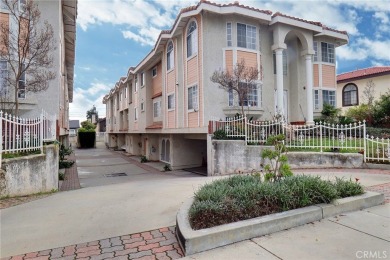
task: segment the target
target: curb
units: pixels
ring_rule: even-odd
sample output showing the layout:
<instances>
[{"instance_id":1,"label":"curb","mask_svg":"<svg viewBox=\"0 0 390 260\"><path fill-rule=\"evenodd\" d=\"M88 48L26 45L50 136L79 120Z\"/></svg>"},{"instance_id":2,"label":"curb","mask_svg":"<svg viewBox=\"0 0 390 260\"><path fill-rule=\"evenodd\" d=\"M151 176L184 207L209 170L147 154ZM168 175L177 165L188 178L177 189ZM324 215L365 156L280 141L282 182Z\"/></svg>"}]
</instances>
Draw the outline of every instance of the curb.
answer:
<instances>
[{"instance_id":1,"label":"curb","mask_svg":"<svg viewBox=\"0 0 390 260\"><path fill-rule=\"evenodd\" d=\"M384 203L384 195L368 191L362 195L335 200L332 204L320 204L278 213L227 224L205 229L197 230L192 229L189 222L188 212L193 202L194 198L186 200L181 207L177 215L176 222L176 234L179 243L185 255L190 255L245 240L269 234L291 228L347 212L359 210Z\"/></svg>"}]
</instances>

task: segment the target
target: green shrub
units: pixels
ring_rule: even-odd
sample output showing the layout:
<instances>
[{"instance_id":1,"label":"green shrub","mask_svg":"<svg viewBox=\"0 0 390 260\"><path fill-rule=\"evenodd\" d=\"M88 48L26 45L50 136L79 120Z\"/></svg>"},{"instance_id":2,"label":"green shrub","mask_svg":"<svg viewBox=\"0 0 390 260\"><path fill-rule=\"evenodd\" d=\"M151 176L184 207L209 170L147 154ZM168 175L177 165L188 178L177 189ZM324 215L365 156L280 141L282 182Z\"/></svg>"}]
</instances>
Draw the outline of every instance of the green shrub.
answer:
<instances>
[{"instance_id":1,"label":"green shrub","mask_svg":"<svg viewBox=\"0 0 390 260\"><path fill-rule=\"evenodd\" d=\"M370 137L372 136L376 138L376 137L381 138L390 138L390 128L367 127L366 128L366 134L370 136Z\"/></svg>"},{"instance_id":2,"label":"green shrub","mask_svg":"<svg viewBox=\"0 0 390 260\"><path fill-rule=\"evenodd\" d=\"M335 199L345 197L358 195L363 193L363 189L361 185L350 180L336 179L335 183L328 180L323 180L318 176L309 176L301 175L284 178L276 182L262 182L258 176L246 175L237 175L229 178L217 180L203 186L196 192L194 201L189 211L190 222L193 229L199 229L206 228L274 213L303 207L321 203L328 203Z\"/></svg>"},{"instance_id":3,"label":"green shrub","mask_svg":"<svg viewBox=\"0 0 390 260\"><path fill-rule=\"evenodd\" d=\"M62 181L65 179L65 174L61 172L59 174L59 180Z\"/></svg>"},{"instance_id":4,"label":"green shrub","mask_svg":"<svg viewBox=\"0 0 390 260\"><path fill-rule=\"evenodd\" d=\"M141 156L141 161L139 162L144 163L148 162L148 160L146 156Z\"/></svg>"},{"instance_id":5,"label":"green shrub","mask_svg":"<svg viewBox=\"0 0 390 260\"><path fill-rule=\"evenodd\" d=\"M345 116L348 117L352 118L356 121L360 121L362 122L364 120L368 121L369 117L370 118L372 111L371 112L371 107L366 104L361 104L361 105L354 107L349 108L345 113Z\"/></svg>"},{"instance_id":6,"label":"green shrub","mask_svg":"<svg viewBox=\"0 0 390 260\"><path fill-rule=\"evenodd\" d=\"M164 171L172 171L170 164L165 164L163 168Z\"/></svg>"},{"instance_id":7,"label":"green shrub","mask_svg":"<svg viewBox=\"0 0 390 260\"><path fill-rule=\"evenodd\" d=\"M389 91L382 95L381 95L378 101L376 101L373 107L373 117L374 125L379 126L389 126L390 124L389 122L390 118L390 91Z\"/></svg>"},{"instance_id":8,"label":"green shrub","mask_svg":"<svg viewBox=\"0 0 390 260\"><path fill-rule=\"evenodd\" d=\"M213 139L220 140L226 140L227 138L226 132L225 131L220 129L221 130L216 130L213 134Z\"/></svg>"},{"instance_id":9,"label":"green shrub","mask_svg":"<svg viewBox=\"0 0 390 260\"><path fill-rule=\"evenodd\" d=\"M72 161L68 161L64 160L65 161L59 161L59 169L68 168L72 167L72 165L76 162Z\"/></svg>"}]
</instances>

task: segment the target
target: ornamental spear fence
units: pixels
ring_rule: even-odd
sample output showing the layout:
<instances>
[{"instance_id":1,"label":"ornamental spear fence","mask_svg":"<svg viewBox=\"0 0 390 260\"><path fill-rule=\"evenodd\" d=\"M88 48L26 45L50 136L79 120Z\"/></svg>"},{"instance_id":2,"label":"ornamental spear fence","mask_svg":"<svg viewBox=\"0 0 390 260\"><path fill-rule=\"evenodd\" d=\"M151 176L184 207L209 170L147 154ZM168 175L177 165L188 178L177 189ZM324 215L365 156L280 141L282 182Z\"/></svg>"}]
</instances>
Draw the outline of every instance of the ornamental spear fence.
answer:
<instances>
[{"instance_id":1,"label":"ornamental spear fence","mask_svg":"<svg viewBox=\"0 0 390 260\"><path fill-rule=\"evenodd\" d=\"M245 117L227 118L223 120L214 119L209 122L209 134L213 134L216 130L223 131L228 139L241 139L246 141L246 145L265 145L270 136L282 134L286 135L285 144L291 150L310 150L322 152L333 152L342 151L359 152L363 154L364 162L369 161L390 163L390 138L377 138L367 135L365 122L358 122L351 124L343 125L320 122L313 125L293 125L278 121L250 121Z\"/></svg>"},{"instance_id":2,"label":"ornamental spear fence","mask_svg":"<svg viewBox=\"0 0 390 260\"><path fill-rule=\"evenodd\" d=\"M50 115L43 110L38 118L26 118L16 117L13 115L0 111L0 138L1 142L0 147L0 169L2 162L2 157L3 153L19 153L39 150L42 151L44 141L45 142L56 141L56 115Z\"/></svg>"}]
</instances>

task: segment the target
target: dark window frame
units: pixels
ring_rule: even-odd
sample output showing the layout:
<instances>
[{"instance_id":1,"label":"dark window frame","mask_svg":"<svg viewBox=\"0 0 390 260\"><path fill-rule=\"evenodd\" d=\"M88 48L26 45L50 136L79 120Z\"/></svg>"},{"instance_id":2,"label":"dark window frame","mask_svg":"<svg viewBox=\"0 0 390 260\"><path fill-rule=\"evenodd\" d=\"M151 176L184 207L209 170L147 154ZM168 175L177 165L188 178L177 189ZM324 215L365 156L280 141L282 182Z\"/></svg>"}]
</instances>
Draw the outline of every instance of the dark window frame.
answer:
<instances>
[{"instance_id":1,"label":"dark window frame","mask_svg":"<svg viewBox=\"0 0 390 260\"><path fill-rule=\"evenodd\" d=\"M359 105L359 90L356 84L352 83L348 83L343 87L342 92L342 106L345 107L351 106L355 106ZM351 86L355 87L355 91L351 90L346 92L351 93L356 91L356 104L352 104L352 96L350 96L350 103L347 103L346 101L346 97L345 93L346 93L345 89L350 86Z\"/></svg>"}]
</instances>

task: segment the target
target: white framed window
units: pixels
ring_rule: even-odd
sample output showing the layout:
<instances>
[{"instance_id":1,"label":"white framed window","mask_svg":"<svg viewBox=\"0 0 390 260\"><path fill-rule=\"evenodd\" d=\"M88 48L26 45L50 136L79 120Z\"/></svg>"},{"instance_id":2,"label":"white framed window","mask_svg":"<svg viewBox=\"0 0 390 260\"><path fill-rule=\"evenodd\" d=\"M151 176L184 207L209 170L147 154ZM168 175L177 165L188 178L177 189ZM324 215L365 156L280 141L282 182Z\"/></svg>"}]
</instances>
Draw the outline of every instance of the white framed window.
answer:
<instances>
[{"instance_id":1,"label":"white framed window","mask_svg":"<svg viewBox=\"0 0 390 260\"><path fill-rule=\"evenodd\" d=\"M119 110L119 94L116 94L116 109Z\"/></svg>"},{"instance_id":2,"label":"white framed window","mask_svg":"<svg viewBox=\"0 0 390 260\"><path fill-rule=\"evenodd\" d=\"M122 101L122 92L121 90L120 95L119 101Z\"/></svg>"},{"instance_id":3,"label":"white framed window","mask_svg":"<svg viewBox=\"0 0 390 260\"><path fill-rule=\"evenodd\" d=\"M254 26L249 25L245 24L237 23L237 46L239 47L251 49L256 49L256 27Z\"/></svg>"},{"instance_id":4,"label":"white framed window","mask_svg":"<svg viewBox=\"0 0 390 260\"><path fill-rule=\"evenodd\" d=\"M171 110L175 108L175 96L174 94L170 94L169 96L168 94L168 103L167 101L168 105L168 110Z\"/></svg>"},{"instance_id":5,"label":"white framed window","mask_svg":"<svg viewBox=\"0 0 390 260\"><path fill-rule=\"evenodd\" d=\"M320 110L319 99L319 90L314 90L314 109L318 110L319 108Z\"/></svg>"},{"instance_id":6,"label":"white framed window","mask_svg":"<svg viewBox=\"0 0 390 260\"><path fill-rule=\"evenodd\" d=\"M27 5L27 0L19 0L19 10L21 11L25 11L26 3Z\"/></svg>"},{"instance_id":7,"label":"white framed window","mask_svg":"<svg viewBox=\"0 0 390 260\"><path fill-rule=\"evenodd\" d=\"M160 117L161 115L161 101L157 101L153 103L153 114L154 118Z\"/></svg>"},{"instance_id":8,"label":"white framed window","mask_svg":"<svg viewBox=\"0 0 390 260\"><path fill-rule=\"evenodd\" d=\"M256 107L262 106L261 105L259 101L260 101L259 94L261 94L261 91L260 84L256 83L252 83L247 86L248 91L247 91L246 95L243 100L243 106ZM249 83L242 82L238 84L246 85ZM241 106L241 102L239 102L240 107Z\"/></svg>"},{"instance_id":9,"label":"white framed window","mask_svg":"<svg viewBox=\"0 0 390 260\"><path fill-rule=\"evenodd\" d=\"M282 54L283 70L283 75L287 75L287 51L285 50L283 50ZM276 54L274 50L273 55L273 60L274 70L274 74L276 74Z\"/></svg>"},{"instance_id":10,"label":"white framed window","mask_svg":"<svg viewBox=\"0 0 390 260\"><path fill-rule=\"evenodd\" d=\"M134 120L137 121L138 119L138 108L135 108L134 111Z\"/></svg>"},{"instance_id":11,"label":"white framed window","mask_svg":"<svg viewBox=\"0 0 390 260\"><path fill-rule=\"evenodd\" d=\"M145 74L143 71L140 75L141 79L141 87L144 87L145 83Z\"/></svg>"},{"instance_id":12,"label":"white framed window","mask_svg":"<svg viewBox=\"0 0 390 260\"><path fill-rule=\"evenodd\" d=\"M134 80L135 84L135 87L134 92L137 92L138 90L138 76L136 75Z\"/></svg>"},{"instance_id":13,"label":"white framed window","mask_svg":"<svg viewBox=\"0 0 390 260\"><path fill-rule=\"evenodd\" d=\"M335 48L334 44L327 43L325 42L321 42L321 52L322 62L335 63Z\"/></svg>"},{"instance_id":14,"label":"white framed window","mask_svg":"<svg viewBox=\"0 0 390 260\"><path fill-rule=\"evenodd\" d=\"M174 68L174 52L173 43L171 40L168 44L167 49L167 71L169 71Z\"/></svg>"},{"instance_id":15,"label":"white framed window","mask_svg":"<svg viewBox=\"0 0 390 260\"><path fill-rule=\"evenodd\" d=\"M197 35L197 25L195 21L191 21L189 25L187 31L187 38L186 36L187 42L187 58L194 56L196 54L197 54L198 45L197 40L198 36Z\"/></svg>"},{"instance_id":16,"label":"white framed window","mask_svg":"<svg viewBox=\"0 0 390 260\"><path fill-rule=\"evenodd\" d=\"M0 9L4 9L7 10L8 9L7 5L6 5L4 0L0 0Z\"/></svg>"},{"instance_id":17,"label":"white framed window","mask_svg":"<svg viewBox=\"0 0 390 260\"><path fill-rule=\"evenodd\" d=\"M234 93L232 89L229 89L228 92L228 105L230 106L234 106Z\"/></svg>"},{"instance_id":18,"label":"white framed window","mask_svg":"<svg viewBox=\"0 0 390 260\"><path fill-rule=\"evenodd\" d=\"M152 70L152 76L153 78L157 76L157 66L155 66Z\"/></svg>"},{"instance_id":19,"label":"white framed window","mask_svg":"<svg viewBox=\"0 0 390 260\"><path fill-rule=\"evenodd\" d=\"M188 88L188 110L197 110L198 108L198 87L199 86L195 85Z\"/></svg>"},{"instance_id":20,"label":"white framed window","mask_svg":"<svg viewBox=\"0 0 390 260\"><path fill-rule=\"evenodd\" d=\"M132 86L130 82L128 82L127 85L128 92L129 94L128 98L129 100L129 104L133 103L132 102Z\"/></svg>"},{"instance_id":21,"label":"white framed window","mask_svg":"<svg viewBox=\"0 0 390 260\"><path fill-rule=\"evenodd\" d=\"M2 95L6 95L8 90L8 85L7 81L8 75L8 66L7 61L3 60L0 60L0 96Z\"/></svg>"},{"instance_id":22,"label":"white framed window","mask_svg":"<svg viewBox=\"0 0 390 260\"><path fill-rule=\"evenodd\" d=\"M21 67L22 72L20 77L19 79L18 96L19 99L25 99L26 97L26 79L25 64L22 64L22 69Z\"/></svg>"},{"instance_id":23,"label":"white framed window","mask_svg":"<svg viewBox=\"0 0 390 260\"><path fill-rule=\"evenodd\" d=\"M313 47L315 54L314 52L314 56L313 58L314 62L317 62L318 60L318 42L314 41L313 43Z\"/></svg>"},{"instance_id":24,"label":"white framed window","mask_svg":"<svg viewBox=\"0 0 390 260\"><path fill-rule=\"evenodd\" d=\"M145 110L144 102L141 102L140 106L141 108L141 112L144 112Z\"/></svg>"},{"instance_id":25,"label":"white framed window","mask_svg":"<svg viewBox=\"0 0 390 260\"><path fill-rule=\"evenodd\" d=\"M323 104L329 104L335 107L336 107L336 91L330 90L322 90L322 96Z\"/></svg>"},{"instance_id":26,"label":"white framed window","mask_svg":"<svg viewBox=\"0 0 390 260\"><path fill-rule=\"evenodd\" d=\"M358 87L353 83L349 83L343 87L342 94L342 106L354 106L359 104L358 99L359 101L358 94Z\"/></svg>"},{"instance_id":27,"label":"white framed window","mask_svg":"<svg viewBox=\"0 0 390 260\"><path fill-rule=\"evenodd\" d=\"M226 25L226 29L227 41L227 46L230 47L232 46L232 23L228 22Z\"/></svg>"},{"instance_id":28,"label":"white framed window","mask_svg":"<svg viewBox=\"0 0 390 260\"><path fill-rule=\"evenodd\" d=\"M127 96L127 87L125 87L124 90L124 97L126 100Z\"/></svg>"}]
</instances>

